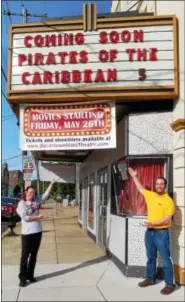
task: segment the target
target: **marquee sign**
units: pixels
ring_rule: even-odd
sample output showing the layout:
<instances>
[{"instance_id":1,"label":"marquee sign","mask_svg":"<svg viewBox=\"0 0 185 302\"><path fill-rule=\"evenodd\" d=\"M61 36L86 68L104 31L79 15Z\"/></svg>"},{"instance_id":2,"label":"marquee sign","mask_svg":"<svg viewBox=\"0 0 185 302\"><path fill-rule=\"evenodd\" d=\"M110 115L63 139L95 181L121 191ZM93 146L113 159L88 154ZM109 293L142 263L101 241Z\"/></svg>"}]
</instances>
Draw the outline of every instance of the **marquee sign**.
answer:
<instances>
[{"instance_id":1,"label":"marquee sign","mask_svg":"<svg viewBox=\"0 0 185 302\"><path fill-rule=\"evenodd\" d=\"M20 146L22 150L30 150L34 151L39 150L75 150L98 149L116 148L115 105L112 101L110 105L109 103L95 105L67 106L35 106L21 105L20 110Z\"/></svg>"},{"instance_id":2,"label":"marquee sign","mask_svg":"<svg viewBox=\"0 0 185 302\"><path fill-rule=\"evenodd\" d=\"M173 16L145 16L130 18L115 17L102 18L96 15L95 9L92 13L85 12L81 19L65 20L41 23L33 23L21 25L12 25L10 45L8 88L8 98L20 103L33 101L37 98L49 102L53 100L60 101L103 99L126 99L159 98L175 98L178 93L178 69L177 46L177 19Z\"/></svg>"}]
</instances>

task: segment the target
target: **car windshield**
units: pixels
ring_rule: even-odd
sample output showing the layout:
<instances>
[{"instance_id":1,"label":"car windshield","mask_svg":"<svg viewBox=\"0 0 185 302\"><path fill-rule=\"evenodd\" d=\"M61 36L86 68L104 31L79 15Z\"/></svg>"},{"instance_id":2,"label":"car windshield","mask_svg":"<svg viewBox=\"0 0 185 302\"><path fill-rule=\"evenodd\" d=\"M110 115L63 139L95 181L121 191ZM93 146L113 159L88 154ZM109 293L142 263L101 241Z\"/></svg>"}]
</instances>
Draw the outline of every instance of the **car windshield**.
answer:
<instances>
[{"instance_id":1,"label":"car windshield","mask_svg":"<svg viewBox=\"0 0 185 302\"><path fill-rule=\"evenodd\" d=\"M2 197L1 199L1 203L4 204L11 204L9 203L14 204L15 204L15 199L14 198Z\"/></svg>"}]
</instances>

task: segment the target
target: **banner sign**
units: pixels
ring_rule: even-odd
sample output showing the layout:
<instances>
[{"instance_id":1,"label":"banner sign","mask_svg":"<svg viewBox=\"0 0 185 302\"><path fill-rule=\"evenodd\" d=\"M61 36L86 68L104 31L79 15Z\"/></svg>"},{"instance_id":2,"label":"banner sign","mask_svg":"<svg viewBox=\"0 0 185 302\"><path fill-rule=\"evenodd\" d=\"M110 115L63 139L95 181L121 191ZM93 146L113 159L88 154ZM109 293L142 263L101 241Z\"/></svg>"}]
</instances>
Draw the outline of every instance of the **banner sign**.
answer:
<instances>
[{"instance_id":1,"label":"banner sign","mask_svg":"<svg viewBox=\"0 0 185 302\"><path fill-rule=\"evenodd\" d=\"M107 104L90 105L58 106L38 106L20 105L20 146L22 150L74 150L97 149L103 149L116 148L115 103L105 103Z\"/></svg>"},{"instance_id":2,"label":"banner sign","mask_svg":"<svg viewBox=\"0 0 185 302\"><path fill-rule=\"evenodd\" d=\"M23 177L24 181L27 181L32 180L33 174L35 167L34 158L31 156L23 156Z\"/></svg>"}]
</instances>

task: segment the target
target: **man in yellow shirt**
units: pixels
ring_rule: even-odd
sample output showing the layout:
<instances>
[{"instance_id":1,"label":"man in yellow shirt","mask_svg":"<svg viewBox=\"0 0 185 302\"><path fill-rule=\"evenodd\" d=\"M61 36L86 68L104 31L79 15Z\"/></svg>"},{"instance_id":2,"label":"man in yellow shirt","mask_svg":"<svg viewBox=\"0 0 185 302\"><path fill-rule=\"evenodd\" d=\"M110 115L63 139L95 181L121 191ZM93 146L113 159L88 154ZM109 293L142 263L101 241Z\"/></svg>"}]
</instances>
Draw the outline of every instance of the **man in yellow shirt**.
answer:
<instances>
[{"instance_id":1,"label":"man in yellow shirt","mask_svg":"<svg viewBox=\"0 0 185 302\"><path fill-rule=\"evenodd\" d=\"M175 206L174 202L165 191L167 183L166 179L162 177L157 177L155 184L155 192L151 191L145 190L139 181L137 177L137 171L135 171L131 168L129 168L128 171L140 193L144 196L147 205L148 219L145 225L147 228L145 235L145 242L147 257L147 268L146 279L138 284L141 287L146 287L155 284L156 272L156 266L157 250L161 257L163 265L164 274L164 278L166 285L161 291L161 293L166 295L171 293L174 291L173 276L173 267L170 256L169 229L171 225L172 217L175 211Z\"/></svg>"}]
</instances>

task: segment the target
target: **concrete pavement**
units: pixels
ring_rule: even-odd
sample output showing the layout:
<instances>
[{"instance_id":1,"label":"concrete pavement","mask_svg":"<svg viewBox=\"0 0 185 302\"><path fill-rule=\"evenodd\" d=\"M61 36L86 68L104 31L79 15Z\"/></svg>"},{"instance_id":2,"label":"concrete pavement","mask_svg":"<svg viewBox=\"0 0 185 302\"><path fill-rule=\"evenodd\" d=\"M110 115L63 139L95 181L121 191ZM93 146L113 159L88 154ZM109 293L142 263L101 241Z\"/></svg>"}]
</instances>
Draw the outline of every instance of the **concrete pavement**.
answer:
<instances>
[{"instance_id":1,"label":"concrete pavement","mask_svg":"<svg viewBox=\"0 0 185 302\"><path fill-rule=\"evenodd\" d=\"M78 212L78 208L74 207L64 208L56 215L54 204L46 204L41 211L42 214L48 218L42 222L43 228L43 236L38 256L38 264L40 264L74 263L91 260L95 259L104 255L101 249L97 247L94 243L82 230L78 225L77 220ZM19 223L14 230L17 236L13 237L5 236L2 241L2 264L7 265L18 265L20 261L21 245L21 239L20 237L21 227Z\"/></svg>"},{"instance_id":2,"label":"concrete pavement","mask_svg":"<svg viewBox=\"0 0 185 302\"><path fill-rule=\"evenodd\" d=\"M184 301L184 287L178 288L171 296L161 296L160 291L164 285L163 281L154 286L144 289L139 288L137 284L140 280L133 278L126 278L114 264L111 260L107 258L104 254L95 244L80 228L77 223L77 208L72 208L64 209L57 215L55 215L55 209L48 205L49 208L41 210L51 218L43 222L44 230L43 238L36 268L36 275L38 282L34 284L29 284L24 288L19 289L17 276L19 270L20 248L20 225L14 231L19 235L15 237L5 237L2 241L2 301Z\"/></svg>"},{"instance_id":3,"label":"concrete pavement","mask_svg":"<svg viewBox=\"0 0 185 302\"><path fill-rule=\"evenodd\" d=\"M159 293L165 283L161 282L148 288L142 289L137 286L139 280L135 278L126 278L114 264L112 261L102 257L101 257L97 260L81 263L73 263L42 265L37 265L36 274L38 281L37 283L29 285L25 288L19 290L18 285L17 276L19 268L18 266L3 266L2 271L2 301L184 301L184 287L177 288L175 292L169 296L164 296Z\"/></svg>"}]
</instances>

